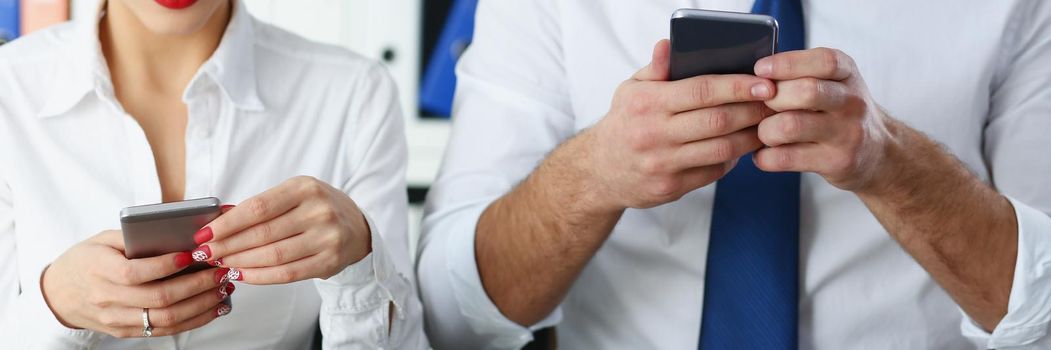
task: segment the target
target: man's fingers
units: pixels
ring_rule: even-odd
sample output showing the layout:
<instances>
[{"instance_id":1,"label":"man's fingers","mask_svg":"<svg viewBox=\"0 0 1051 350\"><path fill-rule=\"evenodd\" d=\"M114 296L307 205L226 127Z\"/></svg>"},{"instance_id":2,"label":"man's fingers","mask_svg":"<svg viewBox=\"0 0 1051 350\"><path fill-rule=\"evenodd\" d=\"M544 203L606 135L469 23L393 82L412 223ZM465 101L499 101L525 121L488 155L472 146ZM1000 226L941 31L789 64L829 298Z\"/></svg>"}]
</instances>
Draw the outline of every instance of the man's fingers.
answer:
<instances>
[{"instance_id":1,"label":"man's fingers","mask_svg":"<svg viewBox=\"0 0 1051 350\"><path fill-rule=\"evenodd\" d=\"M665 81L668 79L670 63L670 40L664 39L657 42L653 50L651 62L634 74L633 79L643 81Z\"/></svg>"},{"instance_id":2,"label":"man's fingers","mask_svg":"<svg viewBox=\"0 0 1051 350\"><path fill-rule=\"evenodd\" d=\"M778 112L793 110L834 111L852 103L861 103L860 97L853 95L848 87L840 82L810 78L803 78L794 80L777 81L778 94L772 99L766 101L766 105L771 109Z\"/></svg>"},{"instance_id":3,"label":"man's fingers","mask_svg":"<svg viewBox=\"0 0 1051 350\"><path fill-rule=\"evenodd\" d=\"M278 241L260 246L227 256L223 256L223 265L239 268L250 268L276 266L296 261L315 254L320 251L325 243L315 239L313 240L301 234Z\"/></svg>"},{"instance_id":4,"label":"man's fingers","mask_svg":"<svg viewBox=\"0 0 1051 350\"><path fill-rule=\"evenodd\" d=\"M682 172L682 182L685 188L692 190L703 187L716 181L726 175L736 164L737 159L729 162L702 167L695 168L686 170Z\"/></svg>"},{"instance_id":5,"label":"man's fingers","mask_svg":"<svg viewBox=\"0 0 1051 350\"><path fill-rule=\"evenodd\" d=\"M762 102L747 102L745 103L737 103L685 112L675 115L667 125L670 139L680 143L687 143L725 135L756 125L771 112Z\"/></svg>"},{"instance_id":6,"label":"man's fingers","mask_svg":"<svg viewBox=\"0 0 1051 350\"><path fill-rule=\"evenodd\" d=\"M811 78L840 81L851 77L855 69L853 60L847 55L838 50L826 48L815 48L815 49L785 52L766 57L757 61L754 69L757 76L774 80L790 80L809 77Z\"/></svg>"},{"instance_id":7,"label":"man's fingers","mask_svg":"<svg viewBox=\"0 0 1051 350\"><path fill-rule=\"evenodd\" d=\"M299 182L293 179L284 182L275 187L248 199L224 213L206 226L206 230L210 230L211 236L208 240L201 239L199 244L208 241L221 240L259 223L268 221L294 208L299 202L299 196L300 190L297 186Z\"/></svg>"},{"instance_id":8,"label":"man's fingers","mask_svg":"<svg viewBox=\"0 0 1051 350\"><path fill-rule=\"evenodd\" d=\"M757 127L750 127L725 136L690 143L678 148L674 156L674 161L679 169L688 169L716 165L733 161L748 153L757 149L762 145L757 136Z\"/></svg>"},{"instance_id":9,"label":"man's fingers","mask_svg":"<svg viewBox=\"0 0 1051 350\"><path fill-rule=\"evenodd\" d=\"M263 246L297 235L306 229L305 225L307 221L303 219L300 208L296 208L270 220L262 222L220 240L214 240L199 247L194 253L201 252L198 256L205 256L209 259L222 258L223 264L230 266L237 266L238 258L231 261L229 257L243 251Z\"/></svg>"},{"instance_id":10,"label":"man's fingers","mask_svg":"<svg viewBox=\"0 0 1051 350\"><path fill-rule=\"evenodd\" d=\"M764 101L775 96L776 86L769 80L749 75L741 75L704 75L676 81L653 87L667 111L676 113L733 103L759 101Z\"/></svg>"},{"instance_id":11,"label":"man's fingers","mask_svg":"<svg viewBox=\"0 0 1051 350\"><path fill-rule=\"evenodd\" d=\"M146 283L140 286L123 287L113 292L121 294L121 301L124 305L134 307L162 308L170 306L206 291L218 288L219 282L215 277L215 269L208 269L166 280Z\"/></svg>"},{"instance_id":12,"label":"man's fingers","mask_svg":"<svg viewBox=\"0 0 1051 350\"><path fill-rule=\"evenodd\" d=\"M758 168L764 171L771 172L822 172L829 160L822 156L821 150L823 146L813 143L794 143L775 147L763 148L756 152L753 156L753 160Z\"/></svg>"},{"instance_id":13,"label":"man's fingers","mask_svg":"<svg viewBox=\"0 0 1051 350\"><path fill-rule=\"evenodd\" d=\"M833 137L835 119L831 119L829 115L821 112L813 112L796 110L778 113L763 120L758 127L758 136L762 143L771 147L794 143L816 142Z\"/></svg>"}]
</instances>

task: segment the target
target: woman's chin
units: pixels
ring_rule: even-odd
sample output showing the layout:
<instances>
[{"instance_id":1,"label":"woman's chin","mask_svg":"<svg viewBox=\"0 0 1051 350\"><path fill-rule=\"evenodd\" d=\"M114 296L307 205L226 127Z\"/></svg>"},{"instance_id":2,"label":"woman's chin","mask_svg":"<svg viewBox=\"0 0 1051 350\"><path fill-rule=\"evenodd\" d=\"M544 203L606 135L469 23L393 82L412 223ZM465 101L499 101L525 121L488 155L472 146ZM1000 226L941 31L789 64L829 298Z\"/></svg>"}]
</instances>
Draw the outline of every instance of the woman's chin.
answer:
<instances>
[{"instance_id":1,"label":"woman's chin","mask_svg":"<svg viewBox=\"0 0 1051 350\"><path fill-rule=\"evenodd\" d=\"M196 33L206 26L209 20L224 3L231 0L110 0L120 2L137 17L144 27L155 34L166 35L188 35Z\"/></svg>"},{"instance_id":2,"label":"woman's chin","mask_svg":"<svg viewBox=\"0 0 1051 350\"><path fill-rule=\"evenodd\" d=\"M145 26L150 32L161 35L190 35L198 32L205 26L205 22L200 21L195 19L190 21L181 21L177 18L170 18L170 17L144 23Z\"/></svg>"}]
</instances>

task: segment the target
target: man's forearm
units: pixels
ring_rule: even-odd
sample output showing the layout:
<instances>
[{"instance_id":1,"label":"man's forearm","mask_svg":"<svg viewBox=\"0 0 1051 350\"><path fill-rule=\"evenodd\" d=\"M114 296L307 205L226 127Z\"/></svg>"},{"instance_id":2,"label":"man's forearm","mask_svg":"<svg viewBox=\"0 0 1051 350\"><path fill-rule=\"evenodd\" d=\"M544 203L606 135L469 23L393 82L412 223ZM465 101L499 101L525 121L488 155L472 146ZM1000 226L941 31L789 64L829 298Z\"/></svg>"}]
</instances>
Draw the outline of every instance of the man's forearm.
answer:
<instances>
[{"instance_id":1,"label":"man's forearm","mask_svg":"<svg viewBox=\"0 0 1051 350\"><path fill-rule=\"evenodd\" d=\"M586 170L578 166L588 155L584 146L589 135L585 131L558 148L518 187L492 204L481 216L477 225L475 245L477 263L484 288L501 312L512 321L527 326L534 324L550 313L561 301L579 273L607 238L624 210L595 210L594 196L603 192L596 182L590 181Z\"/></svg>"},{"instance_id":2,"label":"man's forearm","mask_svg":"<svg viewBox=\"0 0 1051 350\"><path fill-rule=\"evenodd\" d=\"M858 192L859 196L893 237L909 252L977 323L988 331L993 330L1006 313L1012 283L1017 252L1017 223L1013 208L1008 200L968 171L956 158L926 136L894 120L889 126L890 134L895 136L896 142L890 142L886 152L887 170L879 174L883 179L871 181L879 185Z\"/></svg>"}]
</instances>

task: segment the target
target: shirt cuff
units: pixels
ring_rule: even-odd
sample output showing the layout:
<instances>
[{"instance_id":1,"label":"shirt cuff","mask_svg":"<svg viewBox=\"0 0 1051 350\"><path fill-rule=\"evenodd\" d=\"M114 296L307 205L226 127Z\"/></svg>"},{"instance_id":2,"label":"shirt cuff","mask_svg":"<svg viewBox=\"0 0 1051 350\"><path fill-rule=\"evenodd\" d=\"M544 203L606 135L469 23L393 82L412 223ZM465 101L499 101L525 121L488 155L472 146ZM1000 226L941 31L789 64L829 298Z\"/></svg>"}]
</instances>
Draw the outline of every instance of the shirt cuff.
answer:
<instances>
[{"instance_id":1,"label":"shirt cuff","mask_svg":"<svg viewBox=\"0 0 1051 350\"><path fill-rule=\"evenodd\" d=\"M90 349L101 339L102 335L96 332L85 329L71 329L61 324L45 301L38 282L22 286L19 302L14 311L17 315L15 324L6 325L4 333L11 332L12 337L6 337L2 338L14 340L14 344L9 344L12 348L27 349ZM36 276L41 276L45 268Z\"/></svg>"},{"instance_id":2,"label":"shirt cuff","mask_svg":"<svg viewBox=\"0 0 1051 350\"><path fill-rule=\"evenodd\" d=\"M461 312L474 332L493 341L486 347L503 349L520 348L533 340L532 331L553 326L561 321L562 315L560 306L538 323L529 327L523 327L503 315L485 291L481 281L475 256L475 233L478 220L489 204L483 203L463 209L465 212L458 216L455 223L449 229L450 234L446 241L447 267L454 295L459 303Z\"/></svg>"},{"instance_id":3,"label":"shirt cuff","mask_svg":"<svg viewBox=\"0 0 1051 350\"><path fill-rule=\"evenodd\" d=\"M327 349L426 348L426 340L422 331L422 314L419 304L415 299L415 291L408 277L398 272L388 253L376 225L367 214L366 219L371 231L372 251L363 259L349 266L339 273L327 279L315 279L314 281L322 300L320 319L320 325L323 335L323 347ZM394 315L390 314L390 303L394 304Z\"/></svg>"},{"instance_id":4,"label":"shirt cuff","mask_svg":"<svg viewBox=\"0 0 1051 350\"><path fill-rule=\"evenodd\" d=\"M961 324L962 334L988 349L1031 346L1046 335L1051 317L1051 217L1040 211L1013 199L1009 198L1015 210L1018 226L1018 241L1017 256L1007 313L992 333L986 332L964 313L964 318Z\"/></svg>"},{"instance_id":5,"label":"shirt cuff","mask_svg":"<svg viewBox=\"0 0 1051 350\"><path fill-rule=\"evenodd\" d=\"M340 272L326 279L316 279L315 284L323 296L329 295L336 298L327 298L322 302L328 302L327 306L337 310L346 311L369 309L394 301L393 294L388 287L391 276L397 276L397 272L386 251L382 240L371 218L366 214L366 221L370 228L370 233L372 249L370 253L360 260L350 265Z\"/></svg>"}]
</instances>

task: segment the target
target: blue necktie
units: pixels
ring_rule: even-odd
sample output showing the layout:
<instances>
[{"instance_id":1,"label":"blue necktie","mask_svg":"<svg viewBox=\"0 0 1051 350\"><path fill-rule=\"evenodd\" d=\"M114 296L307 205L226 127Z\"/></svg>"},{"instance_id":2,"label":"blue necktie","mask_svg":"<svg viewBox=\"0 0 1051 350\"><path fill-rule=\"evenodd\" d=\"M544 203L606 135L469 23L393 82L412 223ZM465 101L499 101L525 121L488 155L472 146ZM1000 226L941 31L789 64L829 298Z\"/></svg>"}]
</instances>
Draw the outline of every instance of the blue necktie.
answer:
<instances>
[{"instance_id":1,"label":"blue necktie","mask_svg":"<svg viewBox=\"0 0 1051 350\"><path fill-rule=\"evenodd\" d=\"M717 183L707 260L702 321L699 348L705 350L736 349L797 349L798 280L799 173L767 173L757 170L749 155L742 158L734 169ZM778 52L804 49L804 30L801 0L757 0L752 12L770 15L779 20Z\"/></svg>"}]
</instances>

